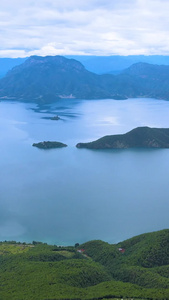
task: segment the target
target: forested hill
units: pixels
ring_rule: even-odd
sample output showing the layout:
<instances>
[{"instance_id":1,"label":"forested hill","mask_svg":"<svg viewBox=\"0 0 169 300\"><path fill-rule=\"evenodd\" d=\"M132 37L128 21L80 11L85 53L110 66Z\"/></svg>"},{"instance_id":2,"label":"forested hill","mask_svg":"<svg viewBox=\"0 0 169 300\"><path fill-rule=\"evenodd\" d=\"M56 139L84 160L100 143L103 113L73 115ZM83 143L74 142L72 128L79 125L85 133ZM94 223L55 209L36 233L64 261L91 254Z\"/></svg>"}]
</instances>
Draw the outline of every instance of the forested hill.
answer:
<instances>
[{"instance_id":1,"label":"forested hill","mask_svg":"<svg viewBox=\"0 0 169 300\"><path fill-rule=\"evenodd\" d=\"M32 56L23 63L13 68L5 77L0 80L0 99L10 99L28 101L32 101L42 103L52 102L58 99L65 98L88 99L103 99L107 98L116 99L123 99L137 97L152 97L160 99L169 99L169 66L152 65L145 63L138 63L133 65L118 75L113 75L109 74L99 75L86 70L82 64L76 60L67 58L60 56L50 56L44 57L36 56Z\"/></svg>"},{"instance_id":2,"label":"forested hill","mask_svg":"<svg viewBox=\"0 0 169 300\"><path fill-rule=\"evenodd\" d=\"M169 230L163 230L161 231L144 234L137 236L122 242L116 245L111 245L102 241L91 241L86 243L81 246L85 251L85 253L95 261L101 263L112 276L115 280L119 280L125 282L129 282L143 287L150 288L169 288Z\"/></svg>"},{"instance_id":3,"label":"forested hill","mask_svg":"<svg viewBox=\"0 0 169 300\"><path fill-rule=\"evenodd\" d=\"M156 232L143 234L132 238L117 244L109 244L100 240L90 241L80 245L76 242L75 246L64 247L53 245L49 245L39 242L33 241L31 244L11 242L0 242L0 279L1 277L0 299L7 300L34 300L87 299L91 300L104 299L139 299L160 300L169 299L169 229Z\"/></svg>"}]
</instances>

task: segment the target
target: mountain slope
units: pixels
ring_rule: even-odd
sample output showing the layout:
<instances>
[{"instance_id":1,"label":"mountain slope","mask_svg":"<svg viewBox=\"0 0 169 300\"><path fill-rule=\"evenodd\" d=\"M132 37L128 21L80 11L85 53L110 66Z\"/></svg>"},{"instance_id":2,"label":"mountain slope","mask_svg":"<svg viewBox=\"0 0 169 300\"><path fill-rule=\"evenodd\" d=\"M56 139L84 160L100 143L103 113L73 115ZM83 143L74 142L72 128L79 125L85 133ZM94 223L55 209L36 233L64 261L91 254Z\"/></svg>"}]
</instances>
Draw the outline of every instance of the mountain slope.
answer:
<instances>
[{"instance_id":1,"label":"mountain slope","mask_svg":"<svg viewBox=\"0 0 169 300\"><path fill-rule=\"evenodd\" d=\"M142 93L148 97L156 98L169 99L169 66L165 65L154 65L146 63L136 63L124 71L124 74L131 76L135 78L135 80L139 81L141 87Z\"/></svg>"},{"instance_id":2,"label":"mountain slope","mask_svg":"<svg viewBox=\"0 0 169 300\"><path fill-rule=\"evenodd\" d=\"M122 242L116 245L111 245L107 243L100 241L91 241L84 244L82 246L86 254L90 256L93 260L103 265L110 273L114 279L126 282L137 284L137 285L149 288L169 288L169 230L163 230L156 232L143 234ZM121 253L121 249L123 250Z\"/></svg>"},{"instance_id":3,"label":"mountain slope","mask_svg":"<svg viewBox=\"0 0 169 300\"><path fill-rule=\"evenodd\" d=\"M114 96L112 87L115 81L115 77L111 75L106 75L100 76L86 70L80 62L60 56L53 56L43 57L33 56L28 59L22 64L14 68L8 72L7 76L0 81L0 97L8 97L23 99L35 99L43 102L53 101L59 98L79 98L83 99L88 98L105 98Z\"/></svg>"}]
</instances>

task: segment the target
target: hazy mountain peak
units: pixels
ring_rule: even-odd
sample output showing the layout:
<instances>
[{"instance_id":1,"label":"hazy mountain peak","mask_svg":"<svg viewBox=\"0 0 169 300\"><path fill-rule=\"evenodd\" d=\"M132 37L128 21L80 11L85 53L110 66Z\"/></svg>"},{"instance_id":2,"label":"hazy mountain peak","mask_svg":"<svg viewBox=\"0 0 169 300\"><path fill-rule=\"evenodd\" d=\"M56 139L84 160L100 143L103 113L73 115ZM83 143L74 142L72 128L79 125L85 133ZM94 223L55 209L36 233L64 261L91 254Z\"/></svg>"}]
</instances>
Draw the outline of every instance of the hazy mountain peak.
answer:
<instances>
[{"instance_id":1,"label":"hazy mountain peak","mask_svg":"<svg viewBox=\"0 0 169 300\"><path fill-rule=\"evenodd\" d=\"M50 65L59 67L63 67L65 68L69 66L69 68L71 67L78 70L83 70L85 69L83 65L78 61L74 59L69 59L59 55L55 56L44 56L46 57L38 56L32 56L27 59L24 64L24 66L45 65L49 64Z\"/></svg>"}]
</instances>

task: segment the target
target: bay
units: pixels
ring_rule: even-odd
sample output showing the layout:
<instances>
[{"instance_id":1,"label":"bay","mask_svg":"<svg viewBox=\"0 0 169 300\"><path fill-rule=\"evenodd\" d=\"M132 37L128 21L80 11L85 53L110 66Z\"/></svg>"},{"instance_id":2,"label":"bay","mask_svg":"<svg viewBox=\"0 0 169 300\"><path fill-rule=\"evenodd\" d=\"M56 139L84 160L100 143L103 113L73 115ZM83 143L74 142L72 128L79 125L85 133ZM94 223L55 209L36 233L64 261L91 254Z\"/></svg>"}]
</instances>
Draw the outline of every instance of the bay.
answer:
<instances>
[{"instance_id":1,"label":"bay","mask_svg":"<svg viewBox=\"0 0 169 300\"><path fill-rule=\"evenodd\" d=\"M93 239L100 239L112 243L146 232L169 228L168 210L169 206L169 188L168 184L169 172L169 149L163 149L90 150L84 149L78 149L74 146L79 142L86 142L94 140L105 135L124 133L138 126L163 127L169 127L169 102L155 99L129 99L124 101L108 100L79 100L68 99L58 101L51 105L38 107L35 103L0 102L0 240L13 240L29 242L34 240L62 245L72 245L77 242L81 243ZM46 140L54 140L68 144L67 148L45 151L32 147L33 143ZM56 115L60 117L59 121L49 120Z\"/></svg>"}]
</instances>

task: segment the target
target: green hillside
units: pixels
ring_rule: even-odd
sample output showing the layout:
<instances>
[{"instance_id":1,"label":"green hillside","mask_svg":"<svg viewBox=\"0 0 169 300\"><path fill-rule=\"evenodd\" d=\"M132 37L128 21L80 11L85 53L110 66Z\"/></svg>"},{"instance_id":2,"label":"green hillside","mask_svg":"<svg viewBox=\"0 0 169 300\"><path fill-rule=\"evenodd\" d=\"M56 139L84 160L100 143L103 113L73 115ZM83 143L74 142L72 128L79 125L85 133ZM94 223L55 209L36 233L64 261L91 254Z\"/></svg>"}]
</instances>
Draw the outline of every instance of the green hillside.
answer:
<instances>
[{"instance_id":1,"label":"green hillside","mask_svg":"<svg viewBox=\"0 0 169 300\"><path fill-rule=\"evenodd\" d=\"M34 242L30 244L11 242L0 242L0 299L5 300L23 300L86 299L120 299L124 298L135 299L169 299L169 230L162 230L162 231L144 234L127 240L115 245L111 245L102 241L91 241L77 247L60 247Z\"/></svg>"},{"instance_id":2,"label":"green hillside","mask_svg":"<svg viewBox=\"0 0 169 300\"><path fill-rule=\"evenodd\" d=\"M164 230L157 232L144 234L125 241L117 245L110 245L107 243L101 241L97 241L89 242L83 245L85 251L93 260L102 264L109 271L113 278L120 281L133 283L143 287L154 288L169 288L169 230ZM124 253L119 252L119 248L124 249Z\"/></svg>"}]
</instances>

